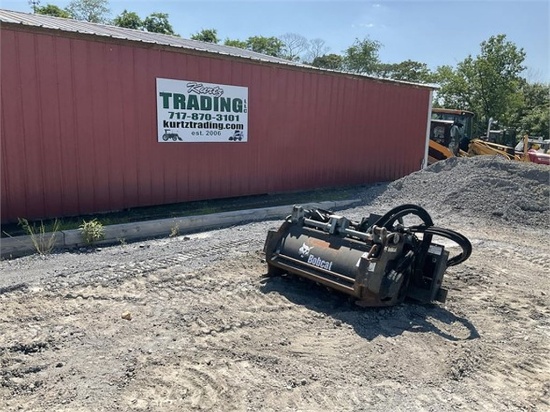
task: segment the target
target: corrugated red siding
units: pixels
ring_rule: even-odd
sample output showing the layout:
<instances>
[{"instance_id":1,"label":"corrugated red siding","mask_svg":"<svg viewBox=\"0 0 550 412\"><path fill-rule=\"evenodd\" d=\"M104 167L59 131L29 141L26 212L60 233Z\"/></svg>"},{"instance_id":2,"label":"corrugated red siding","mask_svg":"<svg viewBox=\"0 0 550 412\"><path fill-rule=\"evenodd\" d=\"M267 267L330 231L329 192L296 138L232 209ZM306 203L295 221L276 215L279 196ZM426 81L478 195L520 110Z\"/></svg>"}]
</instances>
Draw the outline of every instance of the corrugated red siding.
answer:
<instances>
[{"instance_id":1,"label":"corrugated red siding","mask_svg":"<svg viewBox=\"0 0 550 412\"><path fill-rule=\"evenodd\" d=\"M235 58L192 54L90 37L77 38L38 32L9 29L3 26L1 36L2 169L1 210L2 223L24 217L29 219L73 215L184 201L357 184L396 179L420 168L424 153L430 89L297 68L256 63ZM249 88L249 135L247 143L158 143L156 133L156 77L245 86Z\"/></svg>"}]
</instances>

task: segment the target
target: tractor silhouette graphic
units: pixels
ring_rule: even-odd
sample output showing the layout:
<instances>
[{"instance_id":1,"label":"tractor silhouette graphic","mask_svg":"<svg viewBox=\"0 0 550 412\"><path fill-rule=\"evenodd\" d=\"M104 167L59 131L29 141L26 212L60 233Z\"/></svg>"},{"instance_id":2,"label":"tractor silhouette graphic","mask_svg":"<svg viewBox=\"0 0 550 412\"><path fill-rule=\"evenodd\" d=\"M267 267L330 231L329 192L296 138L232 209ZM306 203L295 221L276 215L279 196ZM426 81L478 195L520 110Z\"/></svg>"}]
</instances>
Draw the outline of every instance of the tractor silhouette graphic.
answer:
<instances>
[{"instance_id":1,"label":"tractor silhouette graphic","mask_svg":"<svg viewBox=\"0 0 550 412\"><path fill-rule=\"evenodd\" d=\"M231 141L242 141L244 135L242 131L236 130L232 136L230 136L228 140Z\"/></svg>"},{"instance_id":2,"label":"tractor silhouette graphic","mask_svg":"<svg viewBox=\"0 0 550 412\"><path fill-rule=\"evenodd\" d=\"M163 141L169 141L167 140L178 141L183 141L183 139L176 133L169 130L171 129L165 129L165 132L162 137Z\"/></svg>"}]
</instances>

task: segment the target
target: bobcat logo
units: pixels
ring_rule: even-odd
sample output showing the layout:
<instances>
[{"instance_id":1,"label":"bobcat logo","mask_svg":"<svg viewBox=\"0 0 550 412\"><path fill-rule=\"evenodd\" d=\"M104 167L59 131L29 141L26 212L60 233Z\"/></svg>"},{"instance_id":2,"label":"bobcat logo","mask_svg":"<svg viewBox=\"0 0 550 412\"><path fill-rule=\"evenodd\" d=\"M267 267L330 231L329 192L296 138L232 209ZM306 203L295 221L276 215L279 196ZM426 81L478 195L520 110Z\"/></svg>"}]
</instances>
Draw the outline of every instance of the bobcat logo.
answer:
<instances>
[{"instance_id":1,"label":"bobcat logo","mask_svg":"<svg viewBox=\"0 0 550 412\"><path fill-rule=\"evenodd\" d=\"M303 244L299 250L300 256L301 258L308 257L310 254L311 249L313 249L313 245L312 247L310 247L304 243Z\"/></svg>"}]
</instances>

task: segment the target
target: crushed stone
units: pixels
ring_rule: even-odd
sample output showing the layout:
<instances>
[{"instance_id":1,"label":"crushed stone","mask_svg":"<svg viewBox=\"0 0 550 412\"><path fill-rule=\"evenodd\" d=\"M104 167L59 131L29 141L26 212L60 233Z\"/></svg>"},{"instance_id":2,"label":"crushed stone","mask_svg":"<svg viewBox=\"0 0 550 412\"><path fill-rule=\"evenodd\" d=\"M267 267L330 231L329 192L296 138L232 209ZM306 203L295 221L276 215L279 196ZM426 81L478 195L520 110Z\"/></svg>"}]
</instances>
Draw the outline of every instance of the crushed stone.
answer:
<instances>
[{"instance_id":1,"label":"crushed stone","mask_svg":"<svg viewBox=\"0 0 550 412\"><path fill-rule=\"evenodd\" d=\"M365 206L385 212L392 207L407 203L419 205L423 207L435 216L445 216L452 215L497 222L503 224L510 223L541 228L550 228L550 166L531 163L510 161L496 156L478 156L470 158L453 158L436 163L421 171L415 172L391 183L368 188L360 194ZM362 211L359 206L357 213Z\"/></svg>"}]
</instances>

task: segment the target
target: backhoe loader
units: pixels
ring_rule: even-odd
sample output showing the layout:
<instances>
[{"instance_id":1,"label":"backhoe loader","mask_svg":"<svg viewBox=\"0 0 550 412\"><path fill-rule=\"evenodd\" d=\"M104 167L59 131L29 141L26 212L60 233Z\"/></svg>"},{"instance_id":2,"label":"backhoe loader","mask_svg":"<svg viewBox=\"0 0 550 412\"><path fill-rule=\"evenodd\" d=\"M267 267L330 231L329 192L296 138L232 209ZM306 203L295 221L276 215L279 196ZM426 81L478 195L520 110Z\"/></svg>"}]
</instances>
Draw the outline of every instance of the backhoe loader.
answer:
<instances>
[{"instance_id":1,"label":"backhoe loader","mask_svg":"<svg viewBox=\"0 0 550 412\"><path fill-rule=\"evenodd\" d=\"M428 163L429 165L441 160L456 156L467 156L469 142L472 137L472 124L474 113L468 111L453 109L437 108L433 108L431 117L429 142Z\"/></svg>"}]
</instances>

